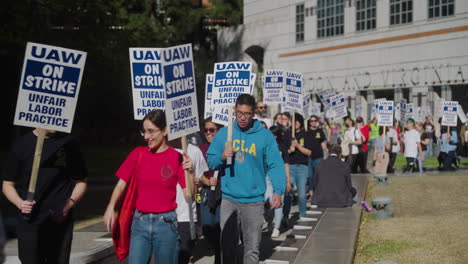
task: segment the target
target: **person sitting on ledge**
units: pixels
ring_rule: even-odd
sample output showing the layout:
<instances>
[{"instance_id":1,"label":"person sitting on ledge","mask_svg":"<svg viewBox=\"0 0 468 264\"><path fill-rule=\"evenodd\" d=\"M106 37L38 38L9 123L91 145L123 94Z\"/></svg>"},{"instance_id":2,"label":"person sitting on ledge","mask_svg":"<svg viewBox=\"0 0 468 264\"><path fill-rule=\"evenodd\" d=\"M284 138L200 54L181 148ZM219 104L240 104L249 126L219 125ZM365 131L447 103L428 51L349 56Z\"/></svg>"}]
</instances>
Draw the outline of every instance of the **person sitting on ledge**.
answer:
<instances>
[{"instance_id":1,"label":"person sitting on ledge","mask_svg":"<svg viewBox=\"0 0 468 264\"><path fill-rule=\"evenodd\" d=\"M345 207L353 205L353 199L356 194L356 189L352 187L351 178L351 172L349 166L341 160L341 147L338 145L332 145L329 150L329 157L321 161L315 171L313 188L314 194L312 197L311 203L321 207Z\"/></svg>"}]
</instances>

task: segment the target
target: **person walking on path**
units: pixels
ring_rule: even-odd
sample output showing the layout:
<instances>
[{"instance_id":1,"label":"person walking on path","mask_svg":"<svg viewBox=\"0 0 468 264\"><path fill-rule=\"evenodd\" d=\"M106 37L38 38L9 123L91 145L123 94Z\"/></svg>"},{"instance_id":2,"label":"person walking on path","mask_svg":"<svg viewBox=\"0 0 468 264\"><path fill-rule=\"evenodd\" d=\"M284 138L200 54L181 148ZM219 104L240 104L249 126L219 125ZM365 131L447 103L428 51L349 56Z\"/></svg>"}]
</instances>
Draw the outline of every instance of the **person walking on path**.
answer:
<instances>
[{"instance_id":1,"label":"person walking on path","mask_svg":"<svg viewBox=\"0 0 468 264\"><path fill-rule=\"evenodd\" d=\"M380 136L375 139L374 151L373 160L375 165L374 169L374 173L377 174L385 174L387 171L387 169L389 161L389 155L388 151L390 151L390 139L385 135L384 131L384 127L380 126L382 127L379 127L379 135Z\"/></svg>"},{"instance_id":2,"label":"person walking on path","mask_svg":"<svg viewBox=\"0 0 468 264\"><path fill-rule=\"evenodd\" d=\"M221 264L220 232L220 214L221 196L219 171L215 171L210 169L201 177L202 186L203 185L200 208L203 234L214 251L215 255L214 264ZM207 161L206 154L208 149L216 134L222 127L222 126L212 122L212 118L210 117L205 120L203 126L203 133L205 141L200 144L200 149Z\"/></svg>"},{"instance_id":3,"label":"person walking on path","mask_svg":"<svg viewBox=\"0 0 468 264\"><path fill-rule=\"evenodd\" d=\"M387 169L387 173L394 173L394 166L396 159L397 156L400 150L400 141L399 136L397 131L397 127L398 121L394 121L394 126L390 127L389 128L387 135L390 140L391 144L391 150L389 153L389 163Z\"/></svg>"},{"instance_id":4,"label":"person walking on path","mask_svg":"<svg viewBox=\"0 0 468 264\"><path fill-rule=\"evenodd\" d=\"M373 156L374 146L376 138L379 136L379 127L377 124L377 119L374 117L369 123L370 132L368 146L371 152L370 154Z\"/></svg>"},{"instance_id":5,"label":"person walking on path","mask_svg":"<svg viewBox=\"0 0 468 264\"><path fill-rule=\"evenodd\" d=\"M310 196L314 195L312 191L314 171L319 162L322 161L327 154L328 150L327 145L325 134L322 130L318 128L318 123L319 119L317 115L312 115L309 120L309 127L310 129L306 132L307 136L311 141L310 146L311 154L308 158L308 163L309 171L308 180L310 191Z\"/></svg>"},{"instance_id":6,"label":"person walking on path","mask_svg":"<svg viewBox=\"0 0 468 264\"><path fill-rule=\"evenodd\" d=\"M431 157L434 155L433 148L434 139L436 138L435 135L435 127L432 118L432 116L427 116L424 123L423 124L422 131L427 134L426 135L429 140L429 144L425 144L427 151L426 149L426 153L425 157Z\"/></svg>"},{"instance_id":7,"label":"person walking on path","mask_svg":"<svg viewBox=\"0 0 468 264\"><path fill-rule=\"evenodd\" d=\"M352 170L355 168L355 164L357 161L358 154L362 151L362 135L360 131L356 128L354 120L352 120L349 116L344 118L346 129L347 127L344 137L348 139L345 141L348 141L350 146L350 152L346 159L346 163L350 166L350 169L352 173L356 173L357 172Z\"/></svg>"},{"instance_id":8,"label":"person walking on path","mask_svg":"<svg viewBox=\"0 0 468 264\"><path fill-rule=\"evenodd\" d=\"M177 184L177 192L176 197L177 209L176 207L178 233L180 238L178 264L189 264L192 253L197 238L192 239L191 235L190 218L190 213L189 208L192 208L193 221L196 226L198 223L198 216L196 202L193 200L191 206L185 198L184 192L180 184ZM196 193L196 188L199 184L201 178L205 171L208 171L208 166L201 150L195 145L188 143L187 146L187 154L190 158L193 165L192 170L193 172L191 176L193 182L192 187L193 185L192 193ZM176 150L180 153L183 153L181 138L178 138L168 142L168 145Z\"/></svg>"},{"instance_id":9,"label":"person walking on path","mask_svg":"<svg viewBox=\"0 0 468 264\"><path fill-rule=\"evenodd\" d=\"M167 130L165 113L161 110L155 110L148 113L143 119L141 134L144 138L147 145L143 147L137 147L129 154L116 173L119 179L114 189L104 215L104 223L109 231L113 230L116 206L123 196L125 191L126 195L137 193L135 200L125 203L126 198L120 210L125 209L130 212L126 214L119 214L119 219L127 218L132 225L124 227L119 237L130 238L129 248L127 249L129 264L149 263L152 254L156 263L178 264L179 240L176 210L177 206L176 199L176 187L178 183L183 190L186 198L188 195L186 186L184 169L192 171L192 163L188 156L181 154L167 144ZM124 256L118 255L119 259L127 257L125 253Z\"/></svg>"},{"instance_id":10,"label":"person walking on path","mask_svg":"<svg viewBox=\"0 0 468 264\"><path fill-rule=\"evenodd\" d=\"M291 190L290 170L289 165L289 157L288 148L285 144L284 139L285 132L283 128L279 126L271 126L270 130L274 136L277 142L279 151L284 163L285 168L286 180L286 190L285 195L287 195ZM283 216L283 208L275 208L267 211L266 215L267 223L269 224L271 223L269 214L272 210L274 214L273 224L273 228L271 236L273 238L279 237L280 233L280 229L281 223ZM273 194L273 185L268 175L267 175L266 179L267 185L267 189L265 195L265 200L267 203L267 207L268 207ZM284 195L280 198L284 199Z\"/></svg>"},{"instance_id":11,"label":"person walking on path","mask_svg":"<svg viewBox=\"0 0 468 264\"><path fill-rule=\"evenodd\" d=\"M357 171L357 167L359 167L359 172L362 173L370 173L368 169L367 170L368 156L369 148L368 144L370 132L370 129L368 124L364 124L364 121L362 117L357 117L356 120L356 125L360 132L361 132L362 138L362 151L360 151L357 158L357 162L355 164L355 168L353 168L353 171Z\"/></svg>"},{"instance_id":12,"label":"person walking on path","mask_svg":"<svg viewBox=\"0 0 468 264\"><path fill-rule=\"evenodd\" d=\"M272 126L272 122L270 118L266 117L268 116L267 111L267 106L264 102L260 100L261 101L257 101L255 110L255 114L254 118L264 122L267 127L267 129Z\"/></svg>"},{"instance_id":13,"label":"person walking on path","mask_svg":"<svg viewBox=\"0 0 468 264\"><path fill-rule=\"evenodd\" d=\"M415 122L413 118L409 118L406 123L407 130L404 134L404 155L406 159L407 163L406 167L405 172L415 172L418 168L418 152L419 154L419 159L424 161L424 158L421 145L421 138L419 132L415 128Z\"/></svg>"},{"instance_id":14,"label":"person walking on path","mask_svg":"<svg viewBox=\"0 0 468 264\"><path fill-rule=\"evenodd\" d=\"M4 168L3 177L3 192L8 200L16 206L19 214L17 227L18 247L18 257L23 264L34 263L69 263L73 232L74 219L73 214L73 208L81 199L85 193L87 188L86 178L87 172L78 142L73 136L51 130L46 130L46 136L44 140L35 193L33 202L26 200L35 152L35 147L39 132L38 128L17 139L13 144ZM22 218L21 214L30 214L30 221Z\"/></svg>"},{"instance_id":15,"label":"person walking on path","mask_svg":"<svg viewBox=\"0 0 468 264\"><path fill-rule=\"evenodd\" d=\"M429 154L428 153L429 145L431 145L431 140L429 139L433 136L432 134L427 132L424 128L425 125L419 122L416 126L417 131L420 133L421 147L424 159L426 159L427 158ZM418 161L419 168L419 172L422 173L424 170L424 161L419 158Z\"/></svg>"},{"instance_id":16,"label":"person walking on path","mask_svg":"<svg viewBox=\"0 0 468 264\"><path fill-rule=\"evenodd\" d=\"M288 151L289 155L289 165L290 169L291 185L297 189L299 212L300 217L306 216L307 206L306 190L309 179L308 157L312 154L312 134L306 132L303 128L303 117L299 114L295 113L295 136ZM285 220L289 219L289 216L294 196L294 192L290 192L285 198L284 202L283 213ZM322 139L325 139L324 135Z\"/></svg>"},{"instance_id":17,"label":"person walking on path","mask_svg":"<svg viewBox=\"0 0 468 264\"><path fill-rule=\"evenodd\" d=\"M260 245L264 211L264 197L266 189L266 182L265 177L268 173L273 185L273 194L271 200L271 208L275 209L281 207L281 197L286 187L286 178L284 165L276 141L271 132L264 128L258 120L253 119L255 106L255 98L248 94L240 94L236 100L234 111L236 118L232 125L232 145L226 144L228 128L222 128L215 136L207 152L208 166L213 170L223 170L224 174L221 178L222 201L221 206L221 237L222 259L223 263L231 263L237 260L233 249L237 247L239 241L236 230L240 227L244 247L243 260L244 264L258 263L260 254L259 245ZM232 157L232 164L227 164L227 158Z\"/></svg>"}]
</instances>

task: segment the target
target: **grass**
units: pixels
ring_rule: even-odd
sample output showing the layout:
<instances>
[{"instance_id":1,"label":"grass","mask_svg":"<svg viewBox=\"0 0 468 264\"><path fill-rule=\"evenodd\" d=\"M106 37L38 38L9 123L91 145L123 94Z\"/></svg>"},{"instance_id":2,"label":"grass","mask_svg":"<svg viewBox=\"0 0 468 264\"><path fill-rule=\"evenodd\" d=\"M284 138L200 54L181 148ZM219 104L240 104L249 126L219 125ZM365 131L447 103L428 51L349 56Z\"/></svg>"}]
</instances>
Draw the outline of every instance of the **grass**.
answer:
<instances>
[{"instance_id":1,"label":"grass","mask_svg":"<svg viewBox=\"0 0 468 264\"><path fill-rule=\"evenodd\" d=\"M468 244L468 193L468 174L464 171L458 171L454 173L442 173L421 175L405 177L390 177L388 186L378 186L372 180L368 187L366 200L370 205L372 199L378 197L391 197L393 202L388 208L396 215L392 218L382 219L374 217L369 213L363 213L354 264L370 264L380 261L392 261L398 263L412 264L427 263L438 263L450 264L467 263L468 255L466 248Z\"/></svg>"}]
</instances>

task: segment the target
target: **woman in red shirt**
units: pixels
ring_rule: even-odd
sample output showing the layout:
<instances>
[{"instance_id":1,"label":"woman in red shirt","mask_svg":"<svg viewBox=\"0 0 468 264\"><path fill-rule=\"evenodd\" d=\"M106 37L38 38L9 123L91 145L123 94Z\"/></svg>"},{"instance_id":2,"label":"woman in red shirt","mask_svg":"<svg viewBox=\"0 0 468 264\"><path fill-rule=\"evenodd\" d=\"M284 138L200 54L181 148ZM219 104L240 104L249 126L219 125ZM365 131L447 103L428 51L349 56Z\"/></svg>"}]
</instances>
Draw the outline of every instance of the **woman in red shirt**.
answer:
<instances>
[{"instance_id":1,"label":"woman in red shirt","mask_svg":"<svg viewBox=\"0 0 468 264\"><path fill-rule=\"evenodd\" d=\"M156 263L178 263L179 237L177 232L176 197L176 186L178 182L186 193L184 169L191 169L192 165L190 159L186 157L167 145L167 133L165 113L161 110L156 110L147 114L143 120L143 128L141 132L148 146L135 148L121 165L116 174L119 180L114 190L104 215L104 222L108 230L112 230L115 218L115 207L133 176L135 178L134 190L127 190L127 192L136 192L136 197L134 204L128 205L135 207L130 229L129 263L149 263L152 253ZM121 255L117 254L120 260Z\"/></svg>"}]
</instances>

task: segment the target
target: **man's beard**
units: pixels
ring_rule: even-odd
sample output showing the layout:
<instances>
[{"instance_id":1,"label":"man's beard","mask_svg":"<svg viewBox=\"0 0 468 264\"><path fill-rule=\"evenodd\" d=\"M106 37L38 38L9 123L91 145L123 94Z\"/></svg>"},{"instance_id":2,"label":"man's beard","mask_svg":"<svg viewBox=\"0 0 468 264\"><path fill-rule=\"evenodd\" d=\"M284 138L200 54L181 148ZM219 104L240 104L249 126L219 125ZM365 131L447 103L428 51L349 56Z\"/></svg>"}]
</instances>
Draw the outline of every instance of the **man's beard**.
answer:
<instances>
[{"instance_id":1,"label":"man's beard","mask_svg":"<svg viewBox=\"0 0 468 264\"><path fill-rule=\"evenodd\" d=\"M267 117L267 113L265 112L258 112L257 115L263 118L266 118Z\"/></svg>"}]
</instances>

